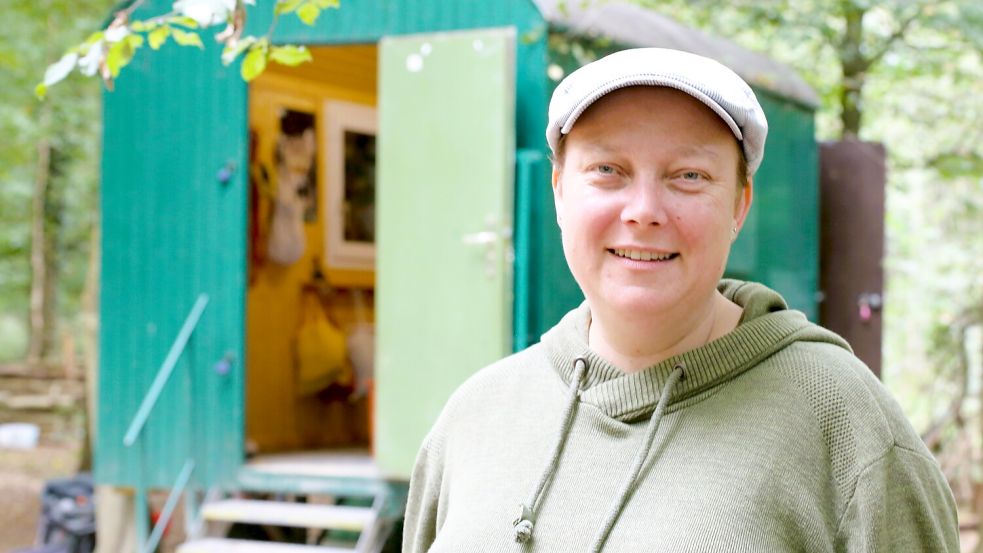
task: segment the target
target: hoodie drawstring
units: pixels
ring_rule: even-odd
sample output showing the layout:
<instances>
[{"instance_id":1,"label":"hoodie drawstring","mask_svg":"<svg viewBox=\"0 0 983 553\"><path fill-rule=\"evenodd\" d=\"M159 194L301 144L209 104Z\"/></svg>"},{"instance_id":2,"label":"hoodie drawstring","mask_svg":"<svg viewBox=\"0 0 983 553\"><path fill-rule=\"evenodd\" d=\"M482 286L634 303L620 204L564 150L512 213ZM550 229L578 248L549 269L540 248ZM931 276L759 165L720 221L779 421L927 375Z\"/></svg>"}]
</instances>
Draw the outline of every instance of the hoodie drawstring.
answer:
<instances>
[{"instance_id":1,"label":"hoodie drawstring","mask_svg":"<svg viewBox=\"0 0 983 553\"><path fill-rule=\"evenodd\" d=\"M516 542L525 543L531 539L535 520L535 510L547 483L553 475L570 429L576 408L579 391L587 369L587 364L585 358L579 357L574 362L575 371L571 381L567 405L562 420L562 425L549 462L533 492L525 504L520 505L521 511L519 516L513 523Z\"/></svg>"},{"instance_id":2,"label":"hoodie drawstring","mask_svg":"<svg viewBox=\"0 0 983 553\"><path fill-rule=\"evenodd\" d=\"M649 423L646 436L642 447L638 452L631 468L629 475L621 489L616 503L609 512L595 542L590 551L596 553L600 552L609 534L625 505L631 493L635 489L635 484L649 454L661 421L666 406L676 384L685 377L684 368L681 364L677 364L665 384Z\"/></svg>"}]
</instances>

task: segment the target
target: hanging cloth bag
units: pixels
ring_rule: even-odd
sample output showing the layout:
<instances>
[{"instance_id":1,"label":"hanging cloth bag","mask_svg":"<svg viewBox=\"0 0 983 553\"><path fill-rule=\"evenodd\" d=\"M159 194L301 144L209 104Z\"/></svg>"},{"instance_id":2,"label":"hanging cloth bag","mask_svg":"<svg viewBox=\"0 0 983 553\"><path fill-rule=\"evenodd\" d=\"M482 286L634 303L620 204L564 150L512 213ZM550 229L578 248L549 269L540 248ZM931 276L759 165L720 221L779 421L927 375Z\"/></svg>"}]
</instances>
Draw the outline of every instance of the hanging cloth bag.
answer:
<instances>
[{"instance_id":1,"label":"hanging cloth bag","mask_svg":"<svg viewBox=\"0 0 983 553\"><path fill-rule=\"evenodd\" d=\"M350 372L346 363L346 335L330 322L317 296L312 293L304 293L302 306L303 314L297 340L297 369L296 386L297 394L303 396L315 394L334 383L350 384Z\"/></svg>"},{"instance_id":2,"label":"hanging cloth bag","mask_svg":"<svg viewBox=\"0 0 983 553\"><path fill-rule=\"evenodd\" d=\"M281 168L280 177L277 188L267 247L267 253L269 258L276 263L283 265L291 265L300 259L306 248L303 219L303 204L298 192L297 188L303 177L297 177L290 174Z\"/></svg>"},{"instance_id":3,"label":"hanging cloth bag","mask_svg":"<svg viewBox=\"0 0 983 553\"><path fill-rule=\"evenodd\" d=\"M348 356L353 368L355 383L353 399L369 394L374 370L374 358L375 336L374 326L368 319L364 302L363 291L355 289L354 293L355 323L349 331L347 338Z\"/></svg>"}]
</instances>

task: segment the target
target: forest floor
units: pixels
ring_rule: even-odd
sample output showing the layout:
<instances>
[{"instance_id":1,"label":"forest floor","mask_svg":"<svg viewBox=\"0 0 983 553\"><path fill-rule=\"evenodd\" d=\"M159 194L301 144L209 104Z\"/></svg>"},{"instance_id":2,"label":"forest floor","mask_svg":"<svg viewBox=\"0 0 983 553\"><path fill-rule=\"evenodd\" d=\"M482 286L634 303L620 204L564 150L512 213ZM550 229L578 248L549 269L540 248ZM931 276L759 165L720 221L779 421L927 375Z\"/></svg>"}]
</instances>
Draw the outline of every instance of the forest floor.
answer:
<instances>
[{"instance_id":1,"label":"forest floor","mask_svg":"<svg viewBox=\"0 0 983 553\"><path fill-rule=\"evenodd\" d=\"M40 427L40 438L36 447L24 449L0 446L0 553L5 553L34 545L41 506L40 495L46 480L71 476L78 472L83 434L82 397L82 382L76 379L34 378L0 375L0 423L30 423Z\"/></svg>"},{"instance_id":2,"label":"forest floor","mask_svg":"<svg viewBox=\"0 0 983 553\"><path fill-rule=\"evenodd\" d=\"M78 463L78 445L63 443L48 443L32 449L12 449L0 448L0 551L5 553L34 545L41 506L40 495L45 482L52 478L65 477L75 474Z\"/></svg>"}]
</instances>

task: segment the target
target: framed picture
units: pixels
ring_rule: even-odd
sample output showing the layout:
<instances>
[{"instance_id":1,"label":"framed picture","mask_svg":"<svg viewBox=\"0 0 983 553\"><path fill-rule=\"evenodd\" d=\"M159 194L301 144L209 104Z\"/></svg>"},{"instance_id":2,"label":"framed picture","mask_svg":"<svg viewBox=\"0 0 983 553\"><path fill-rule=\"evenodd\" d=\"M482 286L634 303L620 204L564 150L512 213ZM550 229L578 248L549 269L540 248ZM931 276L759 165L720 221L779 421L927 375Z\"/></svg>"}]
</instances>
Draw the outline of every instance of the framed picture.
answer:
<instances>
[{"instance_id":1,"label":"framed picture","mask_svg":"<svg viewBox=\"0 0 983 553\"><path fill-rule=\"evenodd\" d=\"M375 263L375 216L377 115L374 107L350 102L332 100L326 102L323 112L324 146L326 150L326 183L323 188L325 196L325 256L327 269L373 270Z\"/></svg>"}]
</instances>

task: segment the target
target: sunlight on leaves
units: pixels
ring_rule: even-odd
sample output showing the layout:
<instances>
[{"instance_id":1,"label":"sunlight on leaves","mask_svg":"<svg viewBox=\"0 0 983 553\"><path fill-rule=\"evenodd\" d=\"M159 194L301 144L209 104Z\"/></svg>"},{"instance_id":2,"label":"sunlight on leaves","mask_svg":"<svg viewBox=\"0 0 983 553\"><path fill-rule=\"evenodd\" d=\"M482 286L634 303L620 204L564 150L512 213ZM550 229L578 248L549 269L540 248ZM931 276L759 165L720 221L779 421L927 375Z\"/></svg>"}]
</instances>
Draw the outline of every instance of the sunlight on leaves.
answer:
<instances>
[{"instance_id":1,"label":"sunlight on leaves","mask_svg":"<svg viewBox=\"0 0 983 553\"><path fill-rule=\"evenodd\" d=\"M312 56L309 50L303 46L274 46L271 50L269 58L278 63L289 66L296 66L302 63L312 61Z\"/></svg>"}]
</instances>

